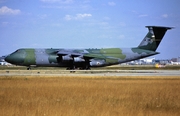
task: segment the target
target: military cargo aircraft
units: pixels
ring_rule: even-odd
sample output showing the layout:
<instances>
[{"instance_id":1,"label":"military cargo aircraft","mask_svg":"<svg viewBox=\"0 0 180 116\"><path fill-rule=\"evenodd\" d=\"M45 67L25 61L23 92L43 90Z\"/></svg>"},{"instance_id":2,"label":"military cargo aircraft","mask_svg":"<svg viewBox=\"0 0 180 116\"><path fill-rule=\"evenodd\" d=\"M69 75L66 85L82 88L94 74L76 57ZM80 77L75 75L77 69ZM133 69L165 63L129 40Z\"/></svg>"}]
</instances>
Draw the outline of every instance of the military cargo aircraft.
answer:
<instances>
[{"instance_id":1,"label":"military cargo aircraft","mask_svg":"<svg viewBox=\"0 0 180 116\"><path fill-rule=\"evenodd\" d=\"M26 69L30 69L32 66L43 67L49 66L52 67L65 67L70 70L79 69L83 69L87 70L91 67L97 67L108 66L127 62L147 57L158 54L160 53L155 51L158 47L167 30L172 29L172 27L152 26L145 26L147 27L149 31L145 37L139 45L140 46L129 48L114 48L92 49L51 49L53 48L47 49L43 49L25 48L19 49L12 53L7 56L6 55L5 61L9 62L9 63L17 65L25 66L29 67Z\"/></svg>"}]
</instances>

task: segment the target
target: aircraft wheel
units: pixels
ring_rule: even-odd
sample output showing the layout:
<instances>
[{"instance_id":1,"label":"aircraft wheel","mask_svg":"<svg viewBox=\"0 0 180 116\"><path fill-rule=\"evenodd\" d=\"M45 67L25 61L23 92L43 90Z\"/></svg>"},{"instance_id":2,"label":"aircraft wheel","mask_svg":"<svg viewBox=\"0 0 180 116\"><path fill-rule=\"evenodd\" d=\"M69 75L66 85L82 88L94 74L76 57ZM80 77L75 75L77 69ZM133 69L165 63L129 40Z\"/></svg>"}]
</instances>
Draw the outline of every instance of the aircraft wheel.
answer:
<instances>
[{"instance_id":1,"label":"aircraft wheel","mask_svg":"<svg viewBox=\"0 0 180 116\"><path fill-rule=\"evenodd\" d=\"M75 68L73 67L67 67L66 70L75 70Z\"/></svg>"},{"instance_id":2,"label":"aircraft wheel","mask_svg":"<svg viewBox=\"0 0 180 116\"><path fill-rule=\"evenodd\" d=\"M66 70L70 70L69 66L67 69L66 67Z\"/></svg>"},{"instance_id":3,"label":"aircraft wheel","mask_svg":"<svg viewBox=\"0 0 180 116\"><path fill-rule=\"evenodd\" d=\"M31 70L31 67L28 67L27 70Z\"/></svg>"}]
</instances>

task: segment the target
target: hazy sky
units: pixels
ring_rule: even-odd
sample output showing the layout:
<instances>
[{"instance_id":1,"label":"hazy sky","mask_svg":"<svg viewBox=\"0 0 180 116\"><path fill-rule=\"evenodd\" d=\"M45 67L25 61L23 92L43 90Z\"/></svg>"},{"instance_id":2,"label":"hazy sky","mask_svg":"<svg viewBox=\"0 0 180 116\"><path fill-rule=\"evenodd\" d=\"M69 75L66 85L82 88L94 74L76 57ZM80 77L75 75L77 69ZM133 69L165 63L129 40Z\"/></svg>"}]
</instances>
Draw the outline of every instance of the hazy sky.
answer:
<instances>
[{"instance_id":1,"label":"hazy sky","mask_svg":"<svg viewBox=\"0 0 180 116\"><path fill-rule=\"evenodd\" d=\"M17 49L22 48L94 48L117 47L121 47L125 48L138 46L147 33L148 29L144 27L148 25L169 26L176 28L167 32L157 51L162 53L154 57L157 59L167 59L180 56L180 0L0 0L0 56L9 54Z\"/></svg>"}]
</instances>

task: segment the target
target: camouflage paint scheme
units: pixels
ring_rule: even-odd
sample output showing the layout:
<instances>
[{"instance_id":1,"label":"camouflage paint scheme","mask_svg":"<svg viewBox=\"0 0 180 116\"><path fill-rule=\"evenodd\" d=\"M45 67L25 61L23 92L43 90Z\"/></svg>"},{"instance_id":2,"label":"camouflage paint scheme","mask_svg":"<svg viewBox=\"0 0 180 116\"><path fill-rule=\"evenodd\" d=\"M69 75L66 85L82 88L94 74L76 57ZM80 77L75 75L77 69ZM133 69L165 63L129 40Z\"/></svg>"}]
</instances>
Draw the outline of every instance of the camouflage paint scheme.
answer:
<instances>
[{"instance_id":1,"label":"camouflage paint scheme","mask_svg":"<svg viewBox=\"0 0 180 116\"><path fill-rule=\"evenodd\" d=\"M154 55L159 54L156 50L160 43L163 37L168 29L172 29L173 28L169 27L147 26L146 26L149 30L149 31L143 40L138 47L130 48L113 48L93 49L51 49L53 48L47 49L41 49L25 48L19 49L14 52L6 57L5 60L10 63L17 65L28 66L28 67L33 66L52 66L67 67L67 69L74 69L78 68L83 69L89 69L90 67L107 66L126 62L139 59L150 56Z\"/></svg>"}]
</instances>

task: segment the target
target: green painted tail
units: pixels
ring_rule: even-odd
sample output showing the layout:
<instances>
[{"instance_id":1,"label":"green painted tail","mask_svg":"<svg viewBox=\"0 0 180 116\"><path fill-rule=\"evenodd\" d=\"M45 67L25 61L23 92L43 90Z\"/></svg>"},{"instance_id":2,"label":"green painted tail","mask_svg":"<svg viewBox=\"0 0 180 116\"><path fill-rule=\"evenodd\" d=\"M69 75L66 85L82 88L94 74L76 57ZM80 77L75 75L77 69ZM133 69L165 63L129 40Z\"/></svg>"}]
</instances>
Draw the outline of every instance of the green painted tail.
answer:
<instances>
[{"instance_id":1,"label":"green painted tail","mask_svg":"<svg viewBox=\"0 0 180 116\"><path fill-rule=\"evenodd\" d=\"M149 30L149 31L143 40L138 47L138 48L152 51L156 51L156 49L157 49L159 45L167 30L172 29L172 27L168 27L152 26L146 26Z\"/></svg>"}]
</instances>

